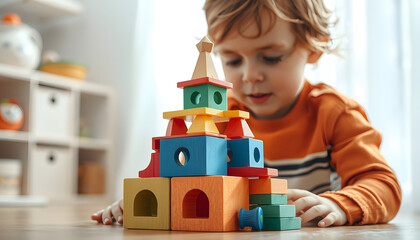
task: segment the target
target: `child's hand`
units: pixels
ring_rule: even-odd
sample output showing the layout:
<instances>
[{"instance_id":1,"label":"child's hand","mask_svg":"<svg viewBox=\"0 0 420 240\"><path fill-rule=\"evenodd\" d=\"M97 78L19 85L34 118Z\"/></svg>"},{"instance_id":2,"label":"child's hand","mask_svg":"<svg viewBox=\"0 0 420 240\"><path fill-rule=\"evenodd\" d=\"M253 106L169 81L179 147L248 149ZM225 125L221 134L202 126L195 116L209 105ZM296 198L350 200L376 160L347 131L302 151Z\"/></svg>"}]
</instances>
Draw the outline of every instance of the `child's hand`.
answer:
<instances>
[{"instance_id":1,"label":"child's hand","mask_svg":"<svg viewBox=\"0 0 420 240\"><path fill-rule=\"evenodd\" d=\"M117 221L118 223L122 224L123 222L123 199L121 198L120 200L115 202L104 209L101 210L91 215L91 219L98 222L98 223L102 223L106 225L110 225L113 221L113 219Z\"/></svg>"},{"instance_id":2,"label":"child's hand","mask_svg":"<svg viewBox=\"0 0 420 240\"><path fill-rule=\"evenodd\" d=\"M296 208L297 217L301 217L301 223L303 224L308 222L312 220L318 221L316 218L319 218L318 227L327 227L333 225L344 225L347 221L347 217L345 212L341 209L339 205L332 200L327 198L316 195L310 192L305 190L293 189L288 189L288 204L293 204Z\"/></svg>"}]
</instances>

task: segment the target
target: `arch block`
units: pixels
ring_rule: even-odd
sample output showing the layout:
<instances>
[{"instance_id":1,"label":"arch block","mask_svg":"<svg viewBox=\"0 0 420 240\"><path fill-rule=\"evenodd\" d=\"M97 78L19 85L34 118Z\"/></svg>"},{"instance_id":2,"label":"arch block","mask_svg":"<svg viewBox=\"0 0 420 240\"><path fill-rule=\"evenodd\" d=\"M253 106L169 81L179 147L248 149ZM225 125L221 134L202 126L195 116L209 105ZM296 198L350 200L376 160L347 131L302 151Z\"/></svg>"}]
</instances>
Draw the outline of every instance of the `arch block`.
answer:
<instances>
[{"instance_id":1,"label":"arch block","mask_svg":"<svg viewBox=\"0 0 420 240\"><path fill-rule=\"evenodd\" d=\"M201 136L160 139L160 177L191 176L227 175L227 140L223 138L203 135ZM182 152L185 158L185 162L181 164L179 156Z\"/></svg>"},{"instance_id":2,"label":"arch block","mask_svg":"<svg viewBox=\"0 0 420 240\"><path fill-rule=\"evenodd\" d=\"M227 146L228 150L227 152L230 159L228 163L228 167L257 167L264 168L264 161L263 142L260 140L248 138L240 138L238 139L232 139L227 141Z\"/></svg>"},{"instance_id":3,"label":"arch block","mask_svg":"<svg viewBox=\"0 0 420 240\"><path fill-rule=\"evenodd\" d=\"M170 178L156 177L158 178L134 178L124 179L124 219L123 224L124 228L139 229L151 229L170 230Z\"/></svg>"},{"instance_id":4,"label":"arch block","mask_svg":"<svg viewBox=\"0 0 420 240\"><path fill-rule=\"evenodd\" d=\"M247 178L222 176L203 176L199 177L175 177L171 178L171 230L198 231L235 231L240 229L239 226L238 215L241 208L249 210L249 181Z\"/></svg>"},{"instance_id":5,"label":"arch block","mask_svg":"<svg viewBox=\"0 0 420 240\"><path fill-rule=\"evenodd\" d=\"M193 108L206 107L224 111L227 110L227 88L207 83L205 84L196 85L192 86L184 87L183 91L184 101L184 109L189 109Z\"/></svg>"}]
</instances>

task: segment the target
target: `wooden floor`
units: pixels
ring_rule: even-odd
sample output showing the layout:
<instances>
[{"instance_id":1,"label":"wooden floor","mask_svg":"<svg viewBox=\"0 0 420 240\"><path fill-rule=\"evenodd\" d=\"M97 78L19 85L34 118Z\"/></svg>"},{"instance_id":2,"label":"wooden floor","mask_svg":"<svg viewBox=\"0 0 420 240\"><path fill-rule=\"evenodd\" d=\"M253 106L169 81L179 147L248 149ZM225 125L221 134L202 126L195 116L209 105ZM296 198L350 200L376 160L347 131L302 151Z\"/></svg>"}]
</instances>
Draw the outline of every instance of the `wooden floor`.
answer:
<instances>
[{"instance_id":1,"label":"wooden floor","mask_svg":"<svg viewBox=\"0 0 420 240\"><path fill-rule=\"evenodd\" d=\"M407 214L400 213L391 223L387 224L364 226L354 226L334 227L323 229L311 226L304 226L301 230L264 232L237 232L215 233L171 231L136 230L128 230L119 225L105 226L94 222L90 220L90 214L99 208L105 206L104 204L51 204L44 207L0 207L0 239L11 240L17 239L21 240L30 239L49 239L62 240L69 239L73 240L86 239L99 239L103 240L110 239L116 240L121 239L127 240L134 239L170 239L174 240L203 239L239 239L243 240L272 239L302 240L307 239L379 239L383 240L390 239L420 239L420 215L411 213Z\"/></svg>"}]
</instances>

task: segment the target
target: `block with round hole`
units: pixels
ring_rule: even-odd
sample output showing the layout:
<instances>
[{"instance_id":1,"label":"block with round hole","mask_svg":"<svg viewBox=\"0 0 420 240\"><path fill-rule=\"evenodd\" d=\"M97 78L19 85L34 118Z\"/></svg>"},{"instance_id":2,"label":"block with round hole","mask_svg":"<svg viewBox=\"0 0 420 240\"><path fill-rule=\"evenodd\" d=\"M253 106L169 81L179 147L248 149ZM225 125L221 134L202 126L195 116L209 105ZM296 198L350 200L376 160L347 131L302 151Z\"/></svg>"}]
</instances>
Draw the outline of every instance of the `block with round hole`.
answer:
<instances>
[{"instance_id":1,"label":"block with round hole","mask_svg":"<svg viewBox=\"0 0 420 240\"><path fill-rule=\"evenodd\" d=\"M211 84L201 84L192 86L184 87L183 91L184 99L184 109L189 109L193 108L206 107L224 111L227 110L227 89L223 87Z\"/></svg>"},{"instance_id":2,"label":"block with round hole","mask_svg":"<svg viewBox=\"0 0 420 240\"><path fill-rule=\"evenodd\" d=\"M227 143L225 138L216 137L203 135L203 136L184 137L176 138L166 138L160 140L160 177L191 176L222 175L227 175Z\"/></svg>"},{"instance_id":3,"label":"block with round hole","mask_svg":"<svg viewBox=\"0 0 420 240\"><path fill-rule=\"evenodd\" d=\"M198 231L234 231L239 230L239 226L238 215L241 208L249 210L249 182L248 178L223 176L203 176L199 177L175 177L171 178L171 230Z\"/></svg>"},{"instance_id":4,"label":"block with round hole","mask_svg":"<svg viewBox=\"0 0 420 240\"><path fill-rule=\"evenodd\" d=\"M228 147L227 153L229 158L228 167L259 167L264 168L264 161L263 142L260 140L248 138L241 138L239 139L232 139L227 141L227 149Z\"/></svg>"},{"instance_id":5,"label":"block with round hole","mask_svg":"<svg viewBox=\"0 0 420 240\"><path fill-rule=\"evenodd\" d=\"M170 230L170 178L165 178L159 177L157 178L134 178L124 179L124 219L123 224L124 228L137 229L151 229Z\"/></svg>"}]
</instances>

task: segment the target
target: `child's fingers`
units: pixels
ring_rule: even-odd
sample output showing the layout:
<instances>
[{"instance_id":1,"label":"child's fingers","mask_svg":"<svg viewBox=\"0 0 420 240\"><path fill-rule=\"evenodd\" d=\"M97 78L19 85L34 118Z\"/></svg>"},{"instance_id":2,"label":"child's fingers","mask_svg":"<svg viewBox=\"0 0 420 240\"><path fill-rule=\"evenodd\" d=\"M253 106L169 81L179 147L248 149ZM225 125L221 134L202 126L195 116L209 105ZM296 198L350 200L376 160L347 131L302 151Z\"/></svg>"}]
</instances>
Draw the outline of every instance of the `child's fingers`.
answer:
<instances>
[{"instance_id":1,"label":"child's fingers","mask_svg":"<svg viewBox=\"0 0 420 240\"><path fill-rule=\"evenodd\" d=\"M287 199L291 201L295 201L300 198L313 195L311 192L305 190L295 189L288 189L287 192Z\"/></svg>"},{"instance_id":2,"label":"child's fingers","mask_svg":"<svg viewBox=\"0 0 420 240\"><path fill-rule=\"evenodd\" d=\"M98 223L102 223L102 216L103 210L101 210L91 215L91 219L98 222Z\"/></svg>"},{"instance_id":3,"label":"child's fingers","mask_svg":"<svg viewBox=\"0 0 420 240\"><path fill-rule=\"evenodd\" d=\"M106 225L110 225L112 222L112 215L111 206L109 206L105 208L102 215L102 223Z\"/></svg>"},{"instance_id":4,"label":"child's fingers","mask_svg":"<svg viewBox=\"0 0 420 240\"><path fill-rule=\"evenodd\" d=\"M308 196L300 198L292 203L295 205L296 213L298 213L301 211L305 211L310 208L316 205L318 205L320 204L319 199L316 198L312 196Z\"/></svg>"},{"instance_id":5,"label":"child's fingers","mask_svg":"<svg viewBox=\"0 0 420 240\"><path fill-rule=\"evenodd\" d=\"M121 209L122 212L124 208L123 207L123 198L121 198L118 202Z\"/></svg>"},{"instance_id":6,"label":"child's fingers","mask_svg":"<svg viewBox=\"0 0 420 240\"><path fill-rule=\"evenodd\" d=\"M114 218L118 223L122 224L123 222L123 215L119 202L114 202L116 203L112 204L111 211Z\"/></svg>"},{"instance_id":7,"label":"child's fingers","mask_svg":"<svg viewBox=\"0 0 420 240\"><path fill-rule=\"evenodd\" d=\"M303 224L312 220L320 216L324 216L328 214L329 210L326 206L322 205L315 205L307 210L306 212L301 215L300 216L302 225Z\"/></svg>"},{"instance_id":8,"label":"child's fingers","mask_svg":"<svg viewBox=\"0 0 420 240\"><path fill-rule=\"evenodd\" d=\"M328 214L325 218L320 221L319 220L318 226L321 227L327 227L333 225L337 220L338 219L336 214L334 213L336 212L332 212Z\"/></svg>"}]
</instances>

